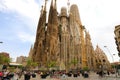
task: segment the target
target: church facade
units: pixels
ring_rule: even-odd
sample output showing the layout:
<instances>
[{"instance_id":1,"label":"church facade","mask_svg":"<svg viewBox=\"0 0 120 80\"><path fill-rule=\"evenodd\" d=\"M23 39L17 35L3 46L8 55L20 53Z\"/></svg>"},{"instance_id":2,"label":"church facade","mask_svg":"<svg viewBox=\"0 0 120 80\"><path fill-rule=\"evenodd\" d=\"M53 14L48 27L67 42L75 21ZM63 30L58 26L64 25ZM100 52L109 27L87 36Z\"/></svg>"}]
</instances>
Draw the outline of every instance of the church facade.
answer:
<instances>
[{"instance_id":1,"label":"church facade","mask_svg":"<svg viewBox=\"0 0 120 80\"><path fill-rule=\"evenodd\" d=\"M90 34L82 24L81 20L80 19L79 11L77 5L74 4L70 6L70 7L67 12L67 8L63 7L62 6L61 11L59 14L57 11L57 7L56 0L52 0L51 3L48 17L48 21L47 22L47 17L46 12L47 14L46 7L46 0L44 7L42 7L40 16L39 20L36 35L36 39L33 48L32 47L30 51L31 59L36 62L37 62L39 67L44 67L46 68L55 67L61 70L79 69L83 69L87 67L88 69L92 70L96 70L98 67L99 66L97 61L99 56L95 56L97 55L97 53L94 49L92 44ZM106 58L104 58L107 64L110 62L107 60L106 55L104 55L105 57Z\"/></svg>"}]
</instances>

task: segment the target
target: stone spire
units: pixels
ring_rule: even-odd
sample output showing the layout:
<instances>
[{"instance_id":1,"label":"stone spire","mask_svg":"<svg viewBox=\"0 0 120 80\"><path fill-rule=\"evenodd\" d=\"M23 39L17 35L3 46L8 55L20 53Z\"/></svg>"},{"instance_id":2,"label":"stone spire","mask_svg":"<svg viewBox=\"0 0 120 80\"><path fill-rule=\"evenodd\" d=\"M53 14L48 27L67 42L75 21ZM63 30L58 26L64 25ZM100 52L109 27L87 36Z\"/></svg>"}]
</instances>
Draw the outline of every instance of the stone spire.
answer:
<instances>
[{"instance_id":1,"label":"stone spire","mask_svg":"<svg viewBox=\"0 0 120 80\"><path fill-rule=\"evenodd\" d=\"M82 68L87 66L87 58L85 50L85 44L84 31L84 27L83 27L80 19L79 12L77 5L73 4L70 8L70 31L72 38L72 43L71 41L72 45L75 46L81 44L81 48L80 46L81 52L80 53L82 57ZM76 48L74 47L73 47L73 55L74 53Z\"/></svg>"},{"instance_id":2,"label":"stone spire","mask_svg":"<svg viewBox=\"0 0 120 80\"><path fill-rule=\"evenodd\" d=\"M80 18L78 9L77 5L73 4L70 8L70 31L72 36L76 36L76 37L80 36L80 27L82 24Z\"/></svg>"},{"instance_id":3,"label":"stone spire","mask_svg":"<svg viewBox=\"0 0 120 80\"><path fill-rule=\"evenodd\" d=\"M64 7L61 8L60 19L60 24L59 28L61 32L60 33L60 66L61 70L66 70L64 69L68 70L68 66L67 66L69 62L70 64L70 61L68 57L71 57L69 56L70 52L69 50L70 42L69 35L70 37L69 31L68 18L67 13L67 9Z\"/></svg>"},{"instance_id":4,"label":"stone spire","mask_svg":"<svg viewBox=\"0 0 120 80\"><path fill-rule=\"evenodd\" d=\"M46 20L46 3L45 1L45 6L43 10L43 6L41 12L41 13L38 24L37 30L35 43L34 44L33 55L32 58L33 56L33 61L35 61L39 63L43 61L41 59L43 52L44 54L44 47L43 43L44 45L45 34Z\"/></svg>"},{"instance_id":5,"label":"stone spire","mask_svg":"<svg viewBox=\"0 0 120 80\"><path fill-rule=\"evenodd\" d=\"M72 23L73 21L78 22L82 25L80 18L78 7L77 5L73 4L70 8L70 15L72 16L70 16L72 19Z\"/></svg>"},{"instance_id":6,"label":"stone spire","mask_svg":"<svg viewBox=\"0 0 120 80\"><path fill-rule=\"evenodd\" d=\"M61 8L61 12L60 16L63 17L67 17L67 9L64 7Z\"/></svg>"},{"instance_id":7,"label":"stone spire","mask_svg":"<svg viewBox=\"0 0 120 80\"><path fill-rule=\"evenodd\" d=\"M57 10L57 6L56 1L58 0L55 0L54 6Z\"/></svg>"},{"instance_id":8,"label":"stone spire","mask_svg":"<svg viewBox=\"0 0 120 80\"><path fill-rule=\"evenodd\" d=\"M46 12L46 8L47 2L48 0L45 0L45 5L44 9Z\"/></svg>"},{"instance_id":9,"label":"stone spire","mask_svg":"<svg viewBox=\"0 0 120 80\"><path fill-rule=\"evenodd\" d=\"M47 33L49 33L51 36L51 34L57 37L56 31L57 33L58 31L58 20L56 6L55 7L56 3L55 2L53 6L53 0L52 0L50 9L48 18L48 22Z\"/></svg>"},{"instance_id":10,"label":"stone spire","mask_svg":"<svg viewBox=\"0 0 120 80\"><path fill-rule=\"evenodd\" d=\"M56 60L56 56L58 49L57 51L58 47L58 19L56 7L56 0L53 2L53 0L51 2L51 4L48 18L47 34L46 38L47 40L47 44L46 44L48 48L48 53L50 56L49 55L50 59L50 60L55 61Z\"/></svg>"},{"instance_id":11,"label":"stone spire","mask_svg":"<svg viewBox=\"0 0 120 80\"><path fill-rule=\"evenodd\" d=\"M29 52L29 58L32 59L33 51L33 46L32 44Z\"/></svg>"}]
</instances>

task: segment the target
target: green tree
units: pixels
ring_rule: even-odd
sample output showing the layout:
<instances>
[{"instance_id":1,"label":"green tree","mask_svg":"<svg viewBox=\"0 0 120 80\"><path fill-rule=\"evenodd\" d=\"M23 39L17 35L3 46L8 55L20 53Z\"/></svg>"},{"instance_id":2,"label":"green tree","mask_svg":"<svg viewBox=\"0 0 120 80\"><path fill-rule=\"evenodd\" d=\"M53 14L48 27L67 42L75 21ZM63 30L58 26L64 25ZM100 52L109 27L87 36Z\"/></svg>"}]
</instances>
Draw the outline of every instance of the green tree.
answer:
<instances>
[{"instance_id":1,"label":"green tree","mask_svg":"<svg viewBox=\"0 0 120 80\"><path fill-rule=\"evenodd\" d=\"M8 65L11 61L12 60L8 57L4 55L0 55L0 64L7 64Z\"/></svg>"},{"instance_id":2,"label":"green tree","mask_svg":"<svg viewBox=\"0 0 120 80\"><path fill-rule=\"evenodd\" d=\"M72 65L73 63L75 67L78 62L78 60L77 59L73 59L71 62Z\"/></svg>"},{"instance_id":3,"label":"green tree","mask_svg":"<svg viewBox=\"0 0 120 80\"><path fill-rule=\"evenodd\" d=\"M51 68L56 66L56 61L52 61L48 63L48 68Z\"/></svg>"},{"instance_id":4,"label":"green tree","mask_svg":"<svg viewBox=\"0 0 120 80\"><path fill-rule=\"evenodd\" d=\"M88 71L89 69L87 66L83 68L84 71Z\"/></svg>"},{"instance_id":5,"label":"green tree","mask_svg":"<svg viewBox=\"0 0 120 80\"><path fill-rule=\"evenodd\" d=\"M33 60L29 58L27 59L27 63L26 67L29 68L36 68L34 67L38 66L37 62L33 62Z\"/></svg>"}]
</instances>

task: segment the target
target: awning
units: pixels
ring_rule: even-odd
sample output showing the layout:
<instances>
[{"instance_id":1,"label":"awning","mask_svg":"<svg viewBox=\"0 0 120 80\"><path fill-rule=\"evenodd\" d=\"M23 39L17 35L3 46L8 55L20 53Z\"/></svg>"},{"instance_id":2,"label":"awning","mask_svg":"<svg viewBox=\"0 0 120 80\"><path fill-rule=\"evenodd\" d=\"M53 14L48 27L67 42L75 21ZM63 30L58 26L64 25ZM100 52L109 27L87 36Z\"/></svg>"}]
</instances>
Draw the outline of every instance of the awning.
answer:
<instances>
[{"instance_id":1,"label":"awning","mask_svg":"<svg viewBox=\"0 0 120 80\"><path fill-rule=\"evenodd\" d=\"M21 66L23 64L15 63L9 63L9 65L14 66Z\"/></svg>"}]
</instances>

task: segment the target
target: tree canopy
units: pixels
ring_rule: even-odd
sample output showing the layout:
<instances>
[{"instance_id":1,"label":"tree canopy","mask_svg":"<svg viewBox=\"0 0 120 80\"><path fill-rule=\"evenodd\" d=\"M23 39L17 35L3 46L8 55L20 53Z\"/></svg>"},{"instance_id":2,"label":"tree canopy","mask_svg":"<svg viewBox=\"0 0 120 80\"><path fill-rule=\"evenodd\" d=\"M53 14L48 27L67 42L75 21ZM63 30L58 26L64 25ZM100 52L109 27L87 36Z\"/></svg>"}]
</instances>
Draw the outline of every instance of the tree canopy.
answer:
<instances>
[{"instance_id":1,"label":"tree canopy","mask_svg":"<svg viewBox=\"0 0 120 80\"><path fill-rule=\"evenodd\" d=\"M3 55L0 55L0 64L6 64L10 63L11 59L7 56Z\"/></svg>"}]
</instances>

